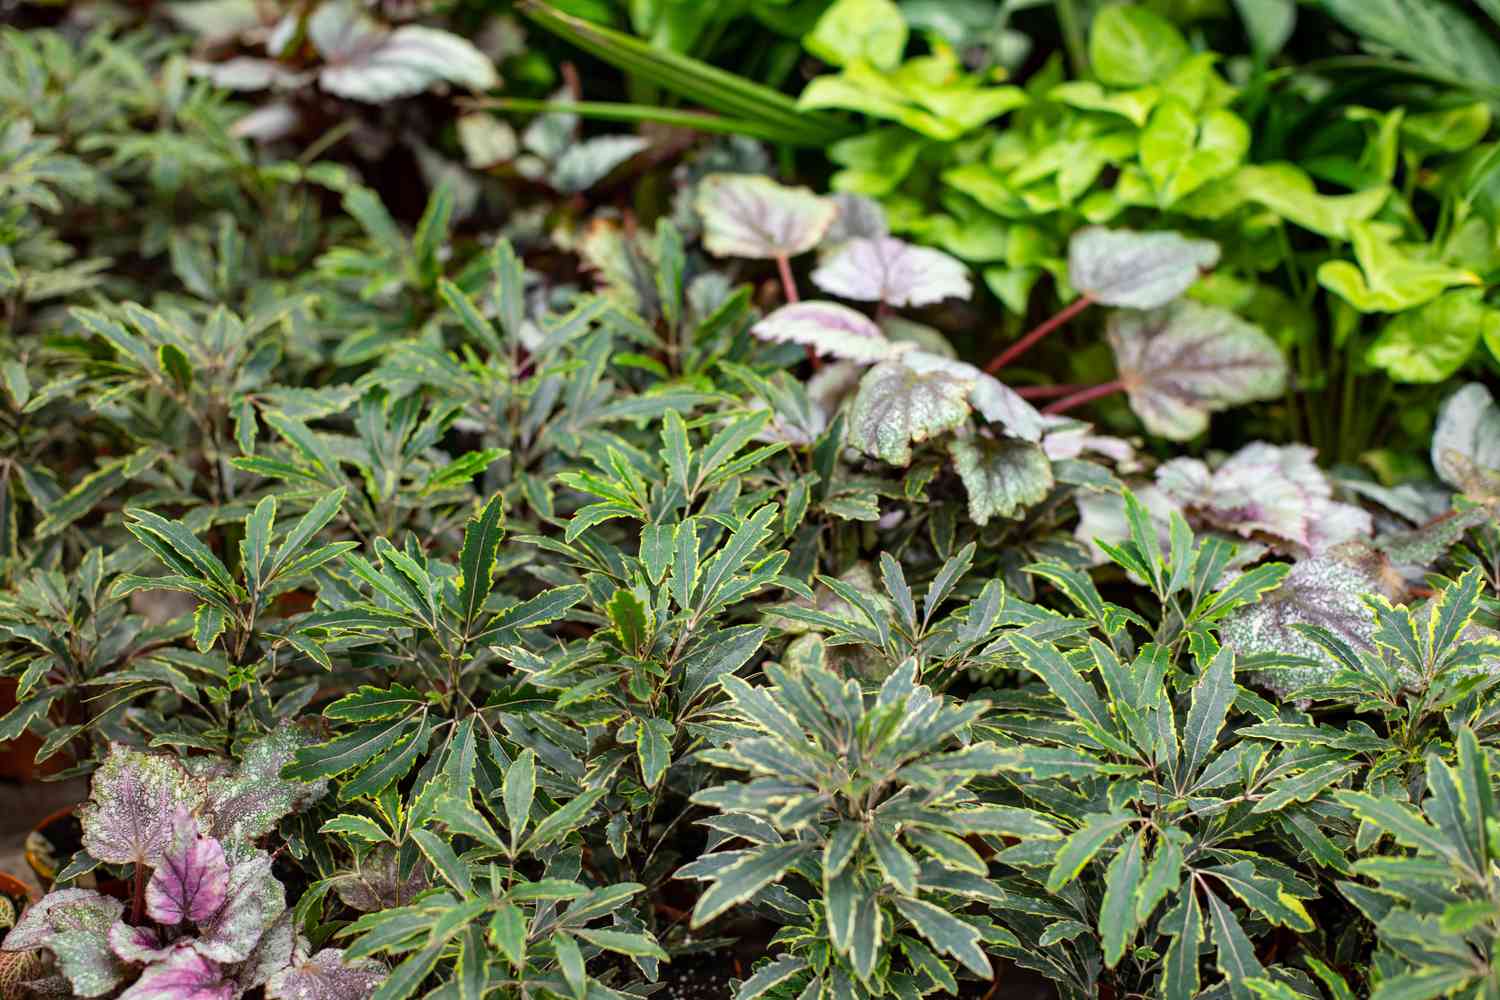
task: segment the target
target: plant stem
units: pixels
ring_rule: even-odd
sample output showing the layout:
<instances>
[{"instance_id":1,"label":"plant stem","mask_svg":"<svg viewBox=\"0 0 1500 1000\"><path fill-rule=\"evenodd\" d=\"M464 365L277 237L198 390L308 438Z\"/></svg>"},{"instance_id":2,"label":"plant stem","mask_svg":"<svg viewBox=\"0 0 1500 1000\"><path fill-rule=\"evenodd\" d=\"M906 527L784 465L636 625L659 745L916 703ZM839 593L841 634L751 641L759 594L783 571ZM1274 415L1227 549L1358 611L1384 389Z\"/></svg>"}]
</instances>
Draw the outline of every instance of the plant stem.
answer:
<instances>
[{"instance_id":1,"label":"plant stem","mask_svg":"<svg viewBox=\"0 0 1500 1000\"><path fill-rule=\"evenodd\" d=\"M1084 384L1056 384L1050 385L1027 386L1016 388L1016 393L1024 399L1048 399L1067 395L1089 387Z\"/></svg>"},{"instance_id":2,"label":"plant stem","mask_svg":"<svg viewBox=\"0 0 1500 1000\"><path fill-rule=\"evenodd\" d=\"M144 914L145 890L145 865L139 861L134 864L134 885L132 905L132 925L139 926Z\"/></svg>"},{"instance_id":3,"label":"plant stem","mask_svg":"<svg viewBox=\"0 0 1500 1000\"><path fill-rule=\"evenodd\" d=\"M1088 308L1094 301L1088 294L1082 294L1072 303L1033 329L988 363L985 368L986 373L993 374L1018 358L1044 337Z\"/></svg>"},{"instance_id":4,"label":"plant stem","mask_svg":"<svg viewBox=\"0 0 1500 1000\"><path fill-rule=\"evenodd\" d=\"M789 259L786 254L779 254L775 257L786 301L790 304L798 303L800 299L795 281L791 271Z\"/></svg>"},{"instance_id":5,"label":"plant stem","mask_svg":"<svg viewBox=\"0 0 1500 1000\"><path fill-rule=\"evenodd\" d=\"M1118 379L1092 386L1058 400L1045 407L1042 412L1046 414L1059 414L1096 399L1110 395L1123 390L1125 386L1121 380Z\"/></svg>"}]
</instances>

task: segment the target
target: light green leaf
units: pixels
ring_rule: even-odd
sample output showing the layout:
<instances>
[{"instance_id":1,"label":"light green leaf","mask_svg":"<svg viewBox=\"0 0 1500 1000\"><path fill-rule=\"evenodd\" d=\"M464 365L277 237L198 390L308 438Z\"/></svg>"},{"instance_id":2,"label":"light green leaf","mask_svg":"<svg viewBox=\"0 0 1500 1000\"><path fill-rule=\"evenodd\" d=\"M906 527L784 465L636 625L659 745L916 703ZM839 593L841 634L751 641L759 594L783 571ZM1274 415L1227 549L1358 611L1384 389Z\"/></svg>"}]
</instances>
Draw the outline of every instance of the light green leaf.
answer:
<instances>
[{"instance_id":1,"label":"light green leaf","mask_svg":"<svg viewBox=\"0 0 1500 1000\"><path fill-rule=\"evenodd\" d=\"M1471 271L1421 259L1411 255L1396 244L1394 227L1375 223L1351 223L1349 227L1358 264L1340 260L1327 261L1319 267L1317 274L1319 284L1343 298L1361 312L1400 312L1433 300L1453 285L1480 285L1482 279Z\"/></svg>"},{"instance_id":2,"label":"light green leaf","mask_svg":"<svg viewBox=\"0 0 1500 1000\"><path fill-rule=\"evenodd\" d=\"M1188 44L1173 23L1141 6L1120 4L1103 7L1095 16L1089 39L1089 60L1094 71L1105 85L1115 87L1137 87L1161 81L1189 55Z\"/></svg>"},{"instance_id":3,"label":"light green leaf","mask_svg":"<svg viewBox=\"0 0 1500 1000\"><path fill-rule=\"evenodd\" d=\"M802 45L816 57L837 67L857 60L862 60L882 69L893 69L900 61L907 42L908 29L901 11L893 0L836 0L820 17L810 33L803 36Z\"/></svg>"},{"instance_id":4,"label":"light green leaf","mask_svg":"<svg viewBox=\"0 0 1500 1000\"><path fill-rule=\"evenodd\" d=\"M1481 289L1465 289L1447 293L1417 308L1403 312L1387 323L1367 351L1367 359L1372 365L1384 369L1395 381L1421 383L1441 382L1453 376L1469 359L1482 337L1489 343L1500 344L1500 311L1485 304Z\"/></svg>"}]
</instances>

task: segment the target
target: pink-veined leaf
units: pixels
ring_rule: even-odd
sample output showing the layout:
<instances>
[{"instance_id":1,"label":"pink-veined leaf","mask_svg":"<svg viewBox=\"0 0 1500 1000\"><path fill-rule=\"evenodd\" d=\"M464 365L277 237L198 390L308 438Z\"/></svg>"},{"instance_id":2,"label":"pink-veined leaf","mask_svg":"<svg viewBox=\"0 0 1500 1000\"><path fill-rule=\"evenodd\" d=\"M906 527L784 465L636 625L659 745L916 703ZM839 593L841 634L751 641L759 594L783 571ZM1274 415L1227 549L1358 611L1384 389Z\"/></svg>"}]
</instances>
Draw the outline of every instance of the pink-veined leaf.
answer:
<instances>
[{"instance_id":1,"label":"pink-veined leaf","mask_svg":"<svg viewBox=\"0 0 1500 1000\"><path fill-rule=\"evenodd\" d=\"M783 306L756 323L750 330L756 337L773 342L789 342L809 346L819 355L864 363L872 363L891 356L892 346L875 322L852 308L835 303L820 301L806 301Z\"/></svg>"},{"instance_id":2,"label":"pink-veined leaf","mask_svg":"<svg viewBox=\"0 0 1500 1000\"><path fill-rule=\"evenodd\" d=\"M262 936L276 921L286 909L284 888L271 872L271 857L261 850L230 867L225 903L206 923L200 925L201 937L193 943L193 948L206 958L224 964L244 961L254 951Z\"/></svg>"},{"instance_id":3,"label":"pink-veined leaf","mask_svg":"<svg viewBox=\"0 0 1500 1000\"><path fill-rule=\"evenodd\" d=\"M166 960L147 967L136 982L120 996L117 1000L233 1000L239 993L236 984L226 978L217 964L198 954L192 948L182 947L174 950Z\"/></svg>"},{"instance_id":4,"label":"pink-veined leaf","mask_svg":"<svg viewBox=\"0 0 1500 1000\"><path fill-rule=\"evenodd\" d=\"M146 899L148 914L160 924L170 926L185 922L200 923L215 915L225 903L229 880L229 868L222 845L216 840L202 835L197 820L185 809L179 808L173 818L172 834L147 886Z\"/></svg>"},{"instance_id":5,"label":"pink-veined leaf","mask_svg":"<svg viewBox=\"0 0 1500 1000\"><path fill-rule=\"evenodd\" d=\"M926 306L950 297L965 299L971 295L972 288L967 269L960 261L938 250L914 245L893 237L849 239L830 254L812 274L812 281L829 294L861 301L879 301L897 307Z\"/></svg>"},{"instance_id":6,"label":"pink-veined leaf","mask_svg":"<svg viewBox=\"0 0 1500 1000\"><path fill-rule=\"evenodd\" d=\"M109 945L114 954L125 961L143 965L163 960L173 952L174 944L163 945L156 931L147 926L131 926L122 919L116 921L108 930Z\"/></svg>"},{"instance_id":7,"label":"pink-veined leaf","mask_svg":"<svg viewBox=\"0 0 1500 1000\"><path fill-rule=\"evenodd\" d=\"M1119 376L1133 409L1150 432L1174 440L1187 440L1206 430L1210 413L1235 405L1275 397L1284 391L1287 372L1286 362L1277 344L1259 328L1222 309L1185 299L1161 309L1144 312L1118 310L1111 315L1106 334L1115 355Z\"/></svg>"},{"instance_id":8,"label":"pink-veined leaf","mask_svg":"<svg viewBox=\"0 0 1500 1000\"><path fill-rule=\"evenodd\" d=\"M703 245L713 256L770 259L781 256L794 256L810 250L820 242L834 221L839 207L830 199L815 195L809 189L786 187L766 176L749 174L710 174L699 185L695 206L704 223Z\"/></svg>"},{"instance_id":9,"label":"pink-veined leaf","mask_svg":"<svg viewBox=\"0 0 1500 1000\"><path fill-rule=\"evenodd\" d=\"M90 800L78 809L84 847L95 859L112 864L138 863L155 867L172 834L173 820L179 808L197 811L205 801L202 789L173 755L147 753L112 744L104 763L94 772Z\"/></svg>"}]
</instances>

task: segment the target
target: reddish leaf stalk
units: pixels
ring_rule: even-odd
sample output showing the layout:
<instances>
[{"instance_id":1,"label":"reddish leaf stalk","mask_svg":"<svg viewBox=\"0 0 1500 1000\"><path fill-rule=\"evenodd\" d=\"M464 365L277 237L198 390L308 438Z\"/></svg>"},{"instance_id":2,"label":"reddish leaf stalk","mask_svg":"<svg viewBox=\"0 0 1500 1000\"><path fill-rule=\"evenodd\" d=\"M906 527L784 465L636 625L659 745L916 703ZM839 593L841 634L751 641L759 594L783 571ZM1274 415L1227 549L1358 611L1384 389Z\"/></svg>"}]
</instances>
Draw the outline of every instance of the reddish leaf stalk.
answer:
<instances>
[{"instance_id":1,"label":"reddish leaf stalk","mask_svg":"<svg viewBox=\"0 0 1500 1000\"><path fill-rule=\"evenodd\" d=\"M775 257L786 301L790 304L795 304L799 302L800 298L794 278L792 274L789 259L786 254L779 254Z\"/></svg>"},{"instance_id":2,"label":"reddish leaf stalk","mask_svg":"<svg viewBox=\"0 0 1500 1000\"><path fill-rule=\"evenodd\" d=\"M134 866L134 885L132 905L132 926L139 926L144 915L145 893L146 882L145 877L145 867L143 863L137 861Z\"/></svg>"},{"instance_id":3,"label":"reddish leaf stalk","mask_svg":"<svg viewBox=\"0 0 1500 1000\"><path fill-rule=\"evenodd\" d=\"M1124 383L1117 379L1086 388L1055 401L1041 411L1046 414L1059 414L1099 398L1111 395L1124 389Z\"/></svg>"},{"instance_id":4,"label":"reddish leaf stalk","mask_svg":"<svg viewBox=\"0 0 1500 1000\"><path fill-rule=\"evenodd\" d=\"M1087 309L1095 301L1087 294L1082 294L1072 303L1036 327L990 361L985 368L986 373L993 374L1016 360L1043 338Z\"/></svg>"},{"instance_id":5,"label":"reddish leaf stalk","mask_svg":"<svg viewBox=\"0 0 1500 1000\"><path fill-rule=\"evenodd\" d=\"M1015 389L1018 395L1026 399L1049 399L1068 395L1089 387L1085 384L1056 384L1054 385L1022 386Z\"/></svg>"}]
</instances>

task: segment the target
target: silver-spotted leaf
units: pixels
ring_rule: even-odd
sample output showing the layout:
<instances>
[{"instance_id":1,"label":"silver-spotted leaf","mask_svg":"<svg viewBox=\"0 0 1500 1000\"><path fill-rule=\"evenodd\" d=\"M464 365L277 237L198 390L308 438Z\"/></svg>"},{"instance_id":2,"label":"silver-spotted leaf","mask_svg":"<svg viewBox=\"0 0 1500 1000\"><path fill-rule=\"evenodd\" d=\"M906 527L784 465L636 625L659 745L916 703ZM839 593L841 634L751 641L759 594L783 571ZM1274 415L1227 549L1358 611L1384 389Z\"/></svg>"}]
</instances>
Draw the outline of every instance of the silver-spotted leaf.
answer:
<instances>
[{"instance_id":1,"label":"silver-spotted leaf","mask_svg":"<svg viewBox=\"0 0 1500 1000\"><path fill-rule=\"evenodd\" d=\"M767 341L796 343L810 347L820 355L863 363L880 361L892 354L892 346L880 329L871 319L853 309L836 303L820 301L807 301L782 306L755 324L750 331L756 336Z\"/></svg>"},{"instance_id":2,"label":"silver-spotted leaf","mask_svg":"<svg viewBox=\"0 0 1500 1000\"><path fill-rule=\"evenodd\" d=\"M1219 246L1212 241L1187 238L1175 232L1139 232L1088 225L1074 233L1069 243L1069 281L1077 291L1102 304L1135 309L1156 309L1174 300L1195 283L1202 272L1216 266L1220 256Z\"/></svg>"},{"instance_id":3,"label":"silver-spotted leaf","mask_svg":"<svg viewBox=\"0 0 1500 1000\"><path fill-rule=\"evenodd\" d=\"M1283 695L1301 686L1326 680L1337 670L1320 646L1294 627L1299 624L1320 626L1356 649L1371 647L1375 624L1363 598L1380 590L1374 568L1354 550L1326 553L1296 562L1277 590L1237 609L1224 621L1221 640L1241 657L1266 653L1306 657L1327 666L1282 668L1250 675L1259 683Z\"/></svg>"},{"instance_id":4,"label":"silver-spotted leaf","mask_svg":"<svg viewBox=\"0 0 1500 1000\"><path fill-rule=\"evenodd\" d=\"M155 867L172 834L174 816L180 807L195 812L202 808L205 798L201 786L171 754L147 753L112 744L104 761L94 773L90 799L78 809L84 847L95 859L112 864L137 863Z\"/></svg>"},{"instance_id":5,"label":"silver-spotted leaf","mask_svg":"<svg viewBox=\"0 0 1500 1000\"><path fill-rule=\"evenodd\" d=\"M699 185L695 206L703 222L703 245L714 256L765 259L797 255L812 249L822 240L837 216L839 206L831 199L815 195L807 188L784 186L766 176L749 174L710 174Z\"/></svg>"},{"instance_id":6,"label":"silver-spotted leaf","mask_svg":"<svg viewBox=\"0 0 1500 1000\"><path fill-rule=\"evenodd\" d=\"M1017 439L954 439L950 444L950 453L967 494L969 515L976 524L983 526L993 517L1008 519L1017 517L1029 506L1046 498L1054 483L1051 464L1040 445Z\"/></svg>"},{"instance_id":7,"label":"silver-spotted leaf","mask_svg":"<svg viewBox=\"0 0 1500 1000\"><path fill-rule=\"evenodd\" d=\"M877 365L864 375L853 403L848 432L848 444L893 465L906 466L912 459L911 446L963 425L970 412L968 398L975 381L971 374L941 366L929 366L921 371L910 364L913 355L921 352L908 352Z\"/></svg>"},{"instance_id":8,"label":"silver-spotted leaf","mask_svg":"<svg viewBox=\"0 0 1500 1000\"><path fill-rule=\"evenodd\" d=\"M1440 477L1456 490L1478 497L1500 496L1500 409L1487 387L1478 383L1470 383L1451 395L1440 408L1431 446L1431 460Z\"/></svg>"},{"instance_id":9,"label":"silver-spotted leaf","mask_svg":"<svg viewBox=\"0 0 1500 1000\"><path fill-rule=\"evenodd\" d=\"M1184 299L1161 309L1143 312L1121 310L1111 314L1106 335L1115 355L1119 376L1132 407L1150 432L1174 440L1187 440L1206 430L1210 413L1235 405L1275 397L1284 391L1288 366L1277 344L1259 328L1225 310Z\"/></svg>"},{"instance_id":10,"label":"silver-spotted leaf","mask_svg":"<svg viewBox=\"0 0 1500 1000\"><path fill-rule=\"evenodd\" d=\"M854 300L882 302L895 307L912 307L930 305L950 297L967 299L973 291L967 269L960 261L938 250L914 245L893 237L847 239L812 272L812 281L827 293Z\"/></svg>"},{"instance_id":11,"label":"silver-spotted leaf","mask_svg":"<svg viewBox=\"0 0 1500 1000\"><path fill-rule=\"evenodd\" d=\"M204 789L208 827L205 833L229 845L249 844L272 830L282 818L309 806L326 793L327 780L304 782L280 778L282 768L290 762L297 751L313 742L303 731L293 726L283 726L246 745L235 768L219 763L199 765L196 758L190 762L190 769Z\"/></svg>"},{"instance_id":12,"label":"silver-spotted leaf","mask_svg":"<svg viewBox=\"0 0 1500 1000\"><path fill-rule=\"evenodd\" d=\"M230 868L225 903L215 915L201 927L202 935L192 945L201 955L220 963L242 962L251 955L264 932L274 924L286 908L284 888L271 872L271 857L260 850Z\"/></svg>"},{"instance_id":13,"label":"silver-spotted leaf","mask_svg":"<svg viewBox=\"0 0 1500 1000\"><path fill-rule=\"evenodd\" d=\"M287 909L261 936L250 956L238 966L235 975L236 981L242 990L247 991L265 986L273 976L291 966L298 951L298 938L293 911Z\"/></svg>"},{"instance_id":14,"label":"silver-spotted leaf","mask_svg":"<svg viewBox=\"0 0 1500 1000\"><path fill-rule=\"evenodd\" d=\"M93 997L111 993L125 978L127 970L110 949L108 937L110 928L122 915L125 906L119 901L89 889L60 889L52 892L28 909L4 938L4 950L14 952L45 948L54 954L61 974L68 980L76 997Z\"/></svg>"},{"instance_id":15,"label":"silver-spotted leaf","mask_svg":"<svg viewBox=\"0 0 1500 1000\"><path fill-rule=\"evenodd\" d=\"M294 962L286 968L272 976L266 986L267 1000L366 1000L385 979L388 973L379 962L367 959L345 962L343 949L325 948L311 956Z\"/></svg>"},{"instance_id":16,"label":"silver-spotted leaf","mask_svg":"<svg viewBox=\"0 0 1500 1000\"><path fill-rule=\"evenodd\" d=\"M119 1000L233 1000L241 993L236 984L227 978L217 964L198 954L190 946L174 949L165 961L148 966L137 981L120 996Z\"/></svg>"},{"instance_id":17,"label":"silver-spotted leaf","mask_svg":"<svg viewBox=\"0 0 1500 1000\"><path fill-rule=\"evenodd\" d=\"M1299 554L1316 553L1371 533L1373 525L1370 515L1359 507L1334 501L1331 481L1315 462L1316 451L1305 445L1279 446L1257 441L1241 449L1213 470L1200 459L1184 457L1167 462L1157 469L1157 485L1186 514L1195 527L1210 528L1244 537L1280 540L1283 550Z\"/></svg>"},{"instance_id":18,"label":"silver-spotted leaf","mask_svg":"<svg viewBox=\"0 0 1500 1000\"><path fill-rule=\"evenodd\" d=\"M225 903L229 880L229 868L222 845L217 840L202 835L196 817L180 807L173 819L172 833L146 888L147 913L160 924L170 926L186 922L201 923L214 916Z\"/></svg>"}]
</instances>

